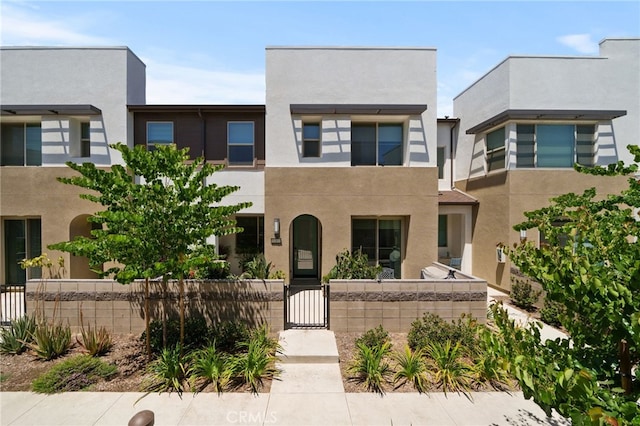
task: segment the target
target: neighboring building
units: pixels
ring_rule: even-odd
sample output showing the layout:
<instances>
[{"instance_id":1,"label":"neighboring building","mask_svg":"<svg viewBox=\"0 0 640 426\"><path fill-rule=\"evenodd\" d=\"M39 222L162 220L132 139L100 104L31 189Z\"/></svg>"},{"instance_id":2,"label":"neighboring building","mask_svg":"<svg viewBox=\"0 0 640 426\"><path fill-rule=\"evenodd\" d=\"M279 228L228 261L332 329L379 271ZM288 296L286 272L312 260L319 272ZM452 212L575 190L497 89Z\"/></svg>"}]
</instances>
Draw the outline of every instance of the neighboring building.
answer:
<instances>
[{"instance_id":1,"label":"neighboring building","mask_svg":"<svg viewBox=\"0 0 640 426\"><path fill-rule=\"evenodd\" d=\"M575 162L585 165L607 165L621 160L627 163L634 161L625 146L640 143L640 39L606 39L600 43L600 55L595 57L548 57L514 56L507 58L455 98L454 113L460 120L455 162L455 185L477 198L479 202L474 220L473 247L473 274L506 289L510 289L510 260L498 261L495 248L498 243L512 244L520 242L521 235L512 226L525 220L523 212L537 209L549 204L549 198L568 192L579 192L595 186L600 194L618 192L627 186L625 177L616 180L579 174L571 168ZM541 237L538 232L527 232L526 239L540 243Z\"/></svg>"},{"instance_id":2,"label":"neighboring building","mask_svg":"<svg viewBox=\"0 0 640 426\"><path fill-rule=\"evenodd\" d=\"M129 110L134 115L134 144L147 146L152 149L153 145L175 143L179 149L188 147L191 158L202 157L209 163L224 165L224 169L216 172L212 177L212 182L221 185L240 186L239 190L225 197L222 202L227 205L250 201L253 205L236 216L237 224L244 229L244 233L221 237L215 242L221 254L226 254L233 273L237 274L241 272L239 262L243 257L264 252L264 177L265 155L265 105L129 105Z\"/></svg>"},{"instance_id":3,"label":"neighboring building","mask_svg":"<svg viewBox=\"0 0 640 426\"><path fill-rule=\"evenodd\" d=\"M38 271L23 271L18 264L20 260L42 254L48 244L67 240L78 235L89 235L90 225L86 219L98 206L78 197L79 189L59 182L55 178L75 173L65 166L66 161L82 162L89 161L105 167L122 162L120 154L107 146L118 141L133 146L133 123L126 104L145 104L145 65L126 47L96 48L2 47L0 51L0 102L1 106L0 181L0 283L22 283ZM88 260L64 254L68 278L92 278L96 275L88 269ZM61 254L49 253L54 260Z\"/></svg>"}]
</instances>

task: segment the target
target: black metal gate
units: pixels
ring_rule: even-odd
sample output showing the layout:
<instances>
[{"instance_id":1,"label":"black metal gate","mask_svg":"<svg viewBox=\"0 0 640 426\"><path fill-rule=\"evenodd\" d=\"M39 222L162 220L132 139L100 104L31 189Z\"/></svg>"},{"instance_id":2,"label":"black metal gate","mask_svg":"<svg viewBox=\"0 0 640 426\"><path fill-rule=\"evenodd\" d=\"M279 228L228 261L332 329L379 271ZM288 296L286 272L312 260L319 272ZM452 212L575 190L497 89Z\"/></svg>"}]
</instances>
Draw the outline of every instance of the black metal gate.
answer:
<instances>
[{"instance_id":1,"label":"black metal gate","mask_svg":"<svg viewBox=\"0 0 640 426\"><path fill-rule=\"evenodd\" d=\"M284 289L284 328L289 329L310 328L329 329L330 325L330 289L329 284L312 284L308 285L294 284L285 284Z\"/></svg>"},{"instance_id":2,"label":"black metal gate","mask_svg":"<svg viewBox=\"0 0 640 426\"><path fill-rule=\"evenodd\" d=\"M15 285L2 285L0 288L0 325L10 325L15 320L20 318L26 314L26 284L17 284Z\"/></svg>"}]
</instances>

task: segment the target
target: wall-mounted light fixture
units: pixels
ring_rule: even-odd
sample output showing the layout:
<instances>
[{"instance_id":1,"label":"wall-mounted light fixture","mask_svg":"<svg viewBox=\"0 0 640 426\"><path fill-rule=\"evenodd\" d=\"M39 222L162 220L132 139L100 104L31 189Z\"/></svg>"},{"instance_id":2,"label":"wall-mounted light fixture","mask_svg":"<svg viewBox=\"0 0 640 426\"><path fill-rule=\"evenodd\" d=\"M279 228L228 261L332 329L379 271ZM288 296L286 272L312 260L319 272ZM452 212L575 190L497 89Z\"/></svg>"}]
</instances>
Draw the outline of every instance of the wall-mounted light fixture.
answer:
<instances>
[{"instance_id":1,"label":"wall-mounted light fixture","mask_svg":"<svg viewBox=\"0 0 640 426\"><path fill-rule=\"evenodd\" d=\"M527 236L527 231L526 229L522 229L521 231L520 229L520 241L523 242L526 240Z\"/></svg>"},{"instance_id":2,"label":"wall-mounted light fixture","mask_svg":"<svg viewBox=\"0 0 640 426\"><path fill-rule=\"evenodd\" d=\"M280 219L275 217L273 225L274 233L275 238L280 238Z\"/></svg>"}]
</instances>

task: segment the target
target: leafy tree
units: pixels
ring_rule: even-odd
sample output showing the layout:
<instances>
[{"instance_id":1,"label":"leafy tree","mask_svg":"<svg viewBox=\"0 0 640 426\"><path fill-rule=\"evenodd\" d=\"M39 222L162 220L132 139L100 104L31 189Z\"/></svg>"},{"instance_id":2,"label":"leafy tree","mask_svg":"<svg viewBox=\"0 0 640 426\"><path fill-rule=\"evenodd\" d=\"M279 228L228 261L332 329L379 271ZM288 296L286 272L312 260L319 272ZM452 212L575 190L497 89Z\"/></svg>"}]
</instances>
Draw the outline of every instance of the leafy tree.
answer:
<instances>
[{"instance_id":1,"label":"leafy tree","mask_svg":"<svg viewBox=\"0 0 640 426\"><path fill-rule=\"evenodd\" d=\"M539 247L525 241L507 252L523 273L537 280L542 286L550 300L564 304L565 308L559 318L561 324L569 333L571 339L541 342L539 328L535 325L525 329L517 328L498 305L493 307L495 321L501 332L493 341L494 349L503 356L519 381L525 396L531 398L549 414L555 408L561 415L571 418L574 424L640 424L640 410L638 406L640 369L636 369L636 378L631 377L632 366L639 366L640 356L640 222L635 218L633 209L640 207L640 182L636 176L628 178L629 188L619 194L597 197L595 189L587 189L582 195L566 194L553 199L549 207L525 213L526 221L513 227L517 230L538 228L544 235L547 242ZM577 166L579 172L602 176L631 175L638 170L638 164L627 166L619 162L606 167L588 168ZM640 147L629 146L636 163L640 162Z\"/></svg>"},{"instance_id":2,"label":"leafy tree","mask_svg":"<svg viewBox=\"0 0 640 426\"><path fill-rule=\"evenodd\" d=\"M180 288L181 337L184 336L183 280L190 270L205 265L211 266L215 256L212 246L207 244L207 238L213 235L221 236L241 231L231 216L252 204L242 203L230 206L220 205L221 199L240 188L236 186L206 185L207 178L224 166L207 164L202 157L189 163L188 149L178 150L175 145L161 146L150 152L140 145L132 149L119 143L111 146L121 153L126 166L114 165L109 169L98 168L92 163L75 164L70 162L66 165L81 175L57 180L90 190L79 197L102 205L105 209L94 214L88 220L100 226L91 232L91 237L80 236L73 240L54 244L48 247L87 257L92 268L103 276L112 275L119 283L126 284L138 279L146 279L145 291L148 299L149 279L161 276L165 285L169 277L178 280ZM102 272L104 263L114 265ZM148 303L146 308L147 326L149 321Z\"/></svg>"}]
</instances>

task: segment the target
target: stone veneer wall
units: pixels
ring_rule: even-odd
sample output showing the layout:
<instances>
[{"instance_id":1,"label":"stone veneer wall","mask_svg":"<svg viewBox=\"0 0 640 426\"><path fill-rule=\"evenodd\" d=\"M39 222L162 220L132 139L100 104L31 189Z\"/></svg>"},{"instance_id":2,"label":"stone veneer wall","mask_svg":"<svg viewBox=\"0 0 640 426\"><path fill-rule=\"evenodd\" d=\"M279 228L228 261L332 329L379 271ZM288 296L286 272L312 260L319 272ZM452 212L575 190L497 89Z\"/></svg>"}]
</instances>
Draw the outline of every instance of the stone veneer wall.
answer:
<instances>
[{"instance_id":1,"label":"stone veneer wall","mask_svg":"<svg viewBox=\"0 0 640 426\"><path fill-rule=\"evenodd\" d=\"M110 280L48 280L44 282L34 280L27 282L27 312L43 312L46 317L59 319L71 326L73 332L79 332L82 324L94 327L104 327L115 333L131 333L138 334L145 330L144 309L144 282L139 280L126 286ZM283 280L245 280L236 282L218 281L195 281L187 280L185 284L185 306L187 315L194 313L201 313L211 322L240 319L252 325L267 323L274 332L283 328ZM177 282L169 282L167 288L167 296L163 303L162 285L158 282L152 282L150 286L150 318L160 318L164 308L170 316L179 314L178 287Z\"/></svg>"},{"instance_id":2,"label":"stone veneer wall","mask_svg":"<svg viewBox=\"0 0 640 426\"><path fill-rule=\"evenodd\" d=\"M384 280L380 282L372 280L330 280L330 324L332 330L343 332L363 332L381 325L389 332L409 332L412 321L422 317L427 311L438 315L447 321L460 318L461 314L470 314L481 323L486 323L487 301L487 282L475 279L438 280L418 280Z\"/></svg>"}]
</instances>

